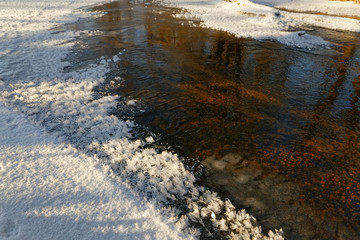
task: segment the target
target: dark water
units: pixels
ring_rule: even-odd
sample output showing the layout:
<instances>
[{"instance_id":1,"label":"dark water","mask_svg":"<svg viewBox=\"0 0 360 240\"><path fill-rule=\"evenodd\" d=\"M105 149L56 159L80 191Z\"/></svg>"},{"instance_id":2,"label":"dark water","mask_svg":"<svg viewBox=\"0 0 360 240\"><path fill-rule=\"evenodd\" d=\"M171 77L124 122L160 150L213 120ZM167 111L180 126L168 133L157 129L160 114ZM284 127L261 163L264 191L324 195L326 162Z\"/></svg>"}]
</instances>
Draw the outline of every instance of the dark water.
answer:
<instances>
[{"instance_id":1,"label":"dark water","mask_svg":"<svg viewBox=\"0 0 360 240\"><path fill-rule=\"evenodd\" d=\"M80 22L75 28L102 31L99 35L90 37L78 53L81 64L100 56L111 56L123 51L119 64L113 67L108 77L112 80L100 90L108 94L118 94L129 100L134 99L139 104L133 108L131 117L139 124L158 136L158 144L167 146L186 158L199 159L209 170L202 183L216 190L223 197L230 198L239 209L245 208L256 217L265 228L283 228L288 239L359 239L360 199L360 34L319 29L315 29L313 34L322 36L334 44L332 48L307 51L288 47L275 42L261 42L250 39L239 39L222 32L198 28L196 19L190 22L180 19L174 19L170 15L178 10L141 3L118 1L98 7L93 10L107 12L104 16L89 22ZM124 113L119 109L119 116Z\"/></svg>"}]
</instances>

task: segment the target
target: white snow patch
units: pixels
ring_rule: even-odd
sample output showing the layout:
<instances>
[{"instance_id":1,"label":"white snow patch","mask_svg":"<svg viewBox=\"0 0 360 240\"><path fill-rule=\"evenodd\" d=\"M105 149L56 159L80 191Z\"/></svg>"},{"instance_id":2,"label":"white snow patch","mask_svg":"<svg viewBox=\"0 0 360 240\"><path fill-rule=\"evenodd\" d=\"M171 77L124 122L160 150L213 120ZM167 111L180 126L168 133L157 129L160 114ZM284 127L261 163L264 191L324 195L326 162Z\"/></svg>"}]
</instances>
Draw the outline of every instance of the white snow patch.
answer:
<instances>
[{"instance_id":1,"label":"white snow patch","mask_svg":"<svg viewBox=\"0 0 360 240\"><path fill-rule=\"evenodd\" d=\"M60 143L41 129L31 124L20 114L12 111L0 104L0 160L1 166L6 165L6 169L0 169L0 229L0 239L75 239L107 239L119 238L124 239L187 239L191 237L179 231L171 218L166 218L149 202L141 199L132 192L126 184L112 180L104 174L104 170L99 169L94 166L95 161L66 144Z\"/></svg>"},{"instance_id":2,"label":"white snow patch","mask_svg":"<svg viewBox=\"0 0 360 240\"><path fill-rule=\"evenodd\" d=\"M126 104L129 106L135 106L137 101L133 99L132 100L128 100Z\"/></svg>"},{"instance_id":3,"label":"white snow patch","mask_svg":"<svg viewBox=\"0 0 360 240\"><path fill-rule=\"evenodd\" d=\"M166 6L177 7L184 9L182 13L174 15L175 17L189 19L199 19L201 22L201 26L218 30L226 31L238 37L249 38L253 38L259 40L275 40L290 46L309 49L324 47L328 48L330 44L319 37L306 34L302 37L297 37L297 32L291 32L290 29L295 28L301 28L302 26L309 25L338 30L360 32L360 20L339 17L323 16L311 14L295 13L280 11L270 6L277 5L275 1L256 1L261 3L267 2L269 6L258 4L254 1L242 0L231 1L217 0L159 0L158 3ZM295 1L294 8L298 6L299 1ZM360 9L357 5L355 9ZM360 15L359 11L356 15Z\"/></svg>"},{"instance_id":4,"label":"white snow patch","mask_svg":"<svg viewBox=\"0 0 360 240\"><path fill-rule=\"evenodd\" d=\"M155 141L152 136L150 136L145 139L145 140L147 143L151 143L155 142Z\"/></svg>"},{"instance_id":5,"label":"white snow patch","mask_svg":"<svg viewBox=\"0 0 360 240\"><path fill-rule=\"evenodd\" d=\"M355 3L351 1L346 2L342 1L317 0L316 1L310 0L290 0L292 1L286 0L252 0L253 2L266 5L273 7L286 9L294 11L303 12L309 11L310 12L315 12L324 14L328 14L342 16L349 16L360 17L360 5Z\"/></svg>"}]
</instances>

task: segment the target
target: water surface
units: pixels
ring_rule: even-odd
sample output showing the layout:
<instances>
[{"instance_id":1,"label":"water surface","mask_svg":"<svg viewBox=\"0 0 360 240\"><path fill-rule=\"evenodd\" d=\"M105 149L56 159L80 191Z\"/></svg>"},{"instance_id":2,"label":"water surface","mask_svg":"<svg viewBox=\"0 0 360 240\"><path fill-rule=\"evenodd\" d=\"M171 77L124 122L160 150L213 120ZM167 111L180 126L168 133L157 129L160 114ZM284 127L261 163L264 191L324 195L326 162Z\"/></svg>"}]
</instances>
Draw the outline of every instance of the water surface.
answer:
<instances>
[{"instance_id":1,"label":"water surface","mask_svg":"<svg viewBox=\"0 0 360 240\"><path fill-rule=\"evenodd\" d=\"M200 22L172 18L171 14L180 10L155 6L150 3L137 3L122 0L94 8L107 14L90 22L80 22L75 28L91 30L101 30L101 34L90 37L78 51L80 65L100 56L110 56L122 52L121 61L111 69L108 83L99 91L105 94L120 94L124 99L137 101L137 105L131 108L131 114L123 112L123 108L117 109L119 117L125 114L157 136L157 144L168 147L185 158L198 159L206 166L207 172L201 183L215 189L222 197L230 198L239 209L245 208L267 228L283 228L288 239L355 239L359 237L360 203L360 53L359 33L339 32L322 29L314 29L312 34L322 36L333 44L331 49L302 50L288 47L276 42L236 38L226 33L197 27Z\"/></svg>"}]
</instances>

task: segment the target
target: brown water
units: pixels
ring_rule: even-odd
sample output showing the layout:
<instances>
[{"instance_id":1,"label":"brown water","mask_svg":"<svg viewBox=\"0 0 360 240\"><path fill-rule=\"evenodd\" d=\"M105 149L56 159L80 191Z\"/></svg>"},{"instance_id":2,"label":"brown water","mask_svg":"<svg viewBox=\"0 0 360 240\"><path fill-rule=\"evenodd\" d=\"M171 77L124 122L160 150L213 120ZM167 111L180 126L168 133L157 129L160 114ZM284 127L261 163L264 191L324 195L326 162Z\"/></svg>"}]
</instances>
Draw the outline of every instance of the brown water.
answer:
<instances>
[{"instance_id":1,"label":"brown water","mask_svg":"<svg viewBox=\"0 0 360 240\"><path fill-rule=\"evenodd\" d=\"M122 0L93 9L107 12L104 16L93 21L79 23L78 28L104 31L100 35L91 37L78 53L81 57L81 64L100 56L110 56L123 51L119 64L113 67L108 77L113 80L100 90L111 94L115 93L138 102L131 115L138 124L146 127L158 136L158 144L167 146L185 158L199 159L207 168L207 175L203 178L202 183L216 190L223 197L230 198L239 209L245 208L257 218L265 228L283 228L288 239L360 239L360 138L360 34L319 29L315 29L313 34L322 36L334 44L333 48L308 51L287 47L276 42L262 42L236 38L223 32L201 29L195 19L191 22L172 18L171 14L179 10L156 6L145 3L135 3ZM119 115L123 114L122 109L118 109Z\"/></svg>"}]
</instances>

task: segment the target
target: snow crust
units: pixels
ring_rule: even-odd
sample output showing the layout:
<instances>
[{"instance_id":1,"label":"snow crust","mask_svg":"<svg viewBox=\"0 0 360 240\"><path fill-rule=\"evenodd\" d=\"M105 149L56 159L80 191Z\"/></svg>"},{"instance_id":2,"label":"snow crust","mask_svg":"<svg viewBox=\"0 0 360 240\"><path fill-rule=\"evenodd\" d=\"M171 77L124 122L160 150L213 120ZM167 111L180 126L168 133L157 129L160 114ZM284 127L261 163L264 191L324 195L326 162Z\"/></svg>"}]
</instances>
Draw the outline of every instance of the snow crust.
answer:
<instances>
[{"instance_id":1,"label":"snow crust","mask_svg":"<svg viewBox=\"0 0 360 240\"><path fill-rule=\"evenodd\" d=\"M278 10L272 6L282 7L286 6L290 9L305 9L304 6L310 1L283 1L282 4L277 5L277 1L263 0L258 0L259 3L266 3L268 6L256 3L256 1L240 0L229 1L217 0L159 0L158 3L168 6L183 8L183 12L175 15L176 17L188 19L199 19L201 22L201 26L229 32L237 37L254 38L258 40L275 40L292 47L311 49L321 47L328 47L331 45L327 41L317 36L313 36L303 31L294 31L291 29L298 29L308 25L313 26L345 31L360 32L360 20L339 17L282 11ZM325 9L325 14L328 8L334 10L337 8L329 6L343 6L344 13L360 15L360 7L352 3L347 5L335 4L329 1L321 1ZM320 3L316 9L320 11ZM310 4L308 6L315 6Z\"/></svg>"}]
</instances>

